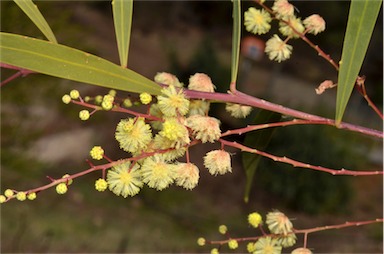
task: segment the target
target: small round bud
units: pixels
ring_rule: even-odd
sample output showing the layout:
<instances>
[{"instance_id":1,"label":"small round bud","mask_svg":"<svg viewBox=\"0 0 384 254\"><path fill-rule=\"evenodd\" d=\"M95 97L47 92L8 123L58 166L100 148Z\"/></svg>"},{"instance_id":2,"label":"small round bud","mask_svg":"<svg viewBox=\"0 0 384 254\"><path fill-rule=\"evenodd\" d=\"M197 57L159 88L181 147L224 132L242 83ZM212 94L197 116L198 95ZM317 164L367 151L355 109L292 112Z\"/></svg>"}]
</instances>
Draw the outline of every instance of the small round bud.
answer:
<instances>
[{"instance_id":1,"label":"small round bud","mask_svg":"<svg viewBox=\"0 0 384 254\"><path fill-rule=\"evenodd\" d=\"M107 93L110 95L114 97L116 96L116 90L112 89Z\"/></svg>"},{"instance_id":2,"label":"small round bud","mask_svg":"<svg viewBox=\"0 0 384 254\"><path fill-rule=\"evenodd\" d=\"M65 94L62 98L63 103L68 104L71 102L71 97L67 94Z\"/></svg>"},{"instance_id":3,"label":"small round bud","mask_svg":"<svg viewBox=\"0 0 384 254\"><path fill-rule=\"evenodd\" d=\"M107 181L101 178L99 179L95 182L95 186L96 190L102 192L106 190L108 186Z\"/></svg>"},{"instance_id":4,"label":"small round bud","mask_svg":"<svg viewBox=\"0 0 384 254\"><path fill-rule=\"evenodd\" d=\"M74 180L71 179L67 180L66 184L69 185L70 185L74 182L72 181ZM65 178L67 178L71 176L68 174L66 174L62 176L63 180Z\"/></svg>"},{"instance_id":5,"label":"small round bud","mask_svg":"<svg viewBox=\"0 0 384 254\"><path fill-rule=\"evenodd\" d=\"M13 190L9 189L7 189L6 191L5 189L4 195L9 198L10 196L11 198L14 194Z\"/></svg>"},{"instance_id":6,"label":"small round bud","mask_svg":"<svg viewBox=\"0 0 384 254\"><path fill-rule=\"evenodd\" d=\"M67 192L68 188L66 184L65 183L61 183L57 185L56 188L56 192L59 194L65 194Z\"/></svg>"},{"instance_id":7,"label":"small round bud","mask_svg":"<svg viewBox=\"0 0 384 254\"><path fill-rule=\"evenodd\" d=\"M144 93L146 92L140 94L140 99L141 103L146 105L150 103L152 100L152 96L148 93Z\"/></svg>"},{"instance_id":8,"label":"small round bud","mask_svg":"<svg viewBox=\"0 0 384 254\"><path fill-rule=\"evenodd\" d=\"M26 193L24 192L18 192L16 195L16 199L20 201L22 201L26 200Z\"/></svg>"},{"instance_id":9,"label":"small round bud","mask_svg":"<svg viewBox=\"0 0 384 254\"><path fill-rule=\"evenodd\" d=\"M213 248L210 253L213 254L219 254L219 252L218 248Z\"/></svg>"},{"instance_id":10,"label":"small round bud","mask_svg":"<svg viewBox=\"0 0 384 254\"><path fill-rule=\"evenodd\" d=\"M80 96L80 94L78 90L71 90L70 93L70 97L73 99L78 99Z\"/></svg>"},{"instance_id":11,"label":"small round bud","mask_svg":"<svg viewBox=\"0 0 384 254\"><path fill-rule=\"evenodd\" d=\"M101 147L102 146L95 146L91 149L90 154L90 155L93 159L97 160L99 160L103 159L104 151Z\"/></svg>"},{"instance_id":12,"label":"small round bud","mask_svg":"<svg viewBox=\"0 0 384 254\"><path fill-rule=\"evenodd\" d=\"M79 118L84 121L89 119L90 115L89 111L87 110L81 110L79 113Z\"/></svg>"},{"instance_id":13,"label":"small round bud","mask_svg":"<svg viewBox=\"0 0 384 254\"><path fill-rule=\"evenodd\" d=\"M37 196L35 192L31 192L33 193L29 193L27 196L27 197L29 200L33 200L36 199Z\"/></svg>"},{"instance_id":14,"label":"small round bud","mask_svg":"<svg viewBox=\"0 0 384 254\"><path fill-rule=\"evenodd\" d=\"M197 239L197 243L199 246L203 246L207 243L206 242L205 238L201 237Z\"/></svg>"},{"instance_id":15,"label":"small round bud","mask_svg":"<svg viewBox=\"0 0 384 254\"><path fill-rule=\"evenodd\" d=\"M101 103L103 99L103 97L101 95L97 95L95 98L95 103L97 104L101 104Z\"/></svg>"},{"instance_id":16,"label":"small round bud","mask_svg":"<svg viewBox=\"0 0 384 254\"><path fill-rule=\"evenodd\" d=\"M218 230L220 234L226 234L227 230L228 230L226 225L220 225Z\"/></svg>"},{"instance_id":17,"label":"small round bud","mask_svg":"<svg viewBox=\"0 0 384 254\"><path fill-rule=\"evenodd\" d=\"M248 215L248 220L249 224L255 228L257 228L258 227L261 222L262 224L262 218L260 214L256 212L252 213Z\"/></svg>"},{"instance_id":18,"label":"small round bud","mask_svg":"<svg viewBox=\"0 0 384 254\"><path fill-rule=\"evenodd\" d=\"M126 98L123 102L123 105L128 108L131 107L132 107L133 104L132 104L131 100L127 98L127 100Z\"/></svg>"},{"instance_id":19,"label":"small round bud","mask_svg":"<svg viewBox=\"0 0 384 254\"><path fill-rule=\"evenodd\" d=\"M236 240L232 239L228 242L228 247L231 249L237 249L238 247L238 242Z\"/></svg>"},{"instance_id":20,"label":"small round bud","mask_svg":"<svg viewBox=\"0 0 384 254\"><path fill-rule=\"evenodd\" d=\"M91 99L91 97L90 96L86 96L84 99L85 102L89 102Z\"/></svg>"},{"instance_id":21,"label":"small round bud","mask_svg":"<svg viewBox=\"0 0 384 254\"><path fill-rule=\"evenodd\" d=\"M101 104L101 105L104 110L108 110L107 111L112 109L113 105L111 102L103 101Z\"/></svg>"},{"instance_id":22,"label":"small round bud","mask_svg":"<svg viewBox=\"0 0 384 254\"><path fill-rule=\"evenodd\" d=\"M6 202L7 198L3 195L0 195L0 204Z\"/></svg>"},{"instance_id":23,"label":"small round bud","mask_svg":"<svg viewBox=\"0 0 384 254\"><path fill-rule=\"evenodd\" d=\"M247 245L247 251L250 253L254 253L252 252L256 251L255 245L254 242L249 242Z\"/></svg>"}]
</instances>

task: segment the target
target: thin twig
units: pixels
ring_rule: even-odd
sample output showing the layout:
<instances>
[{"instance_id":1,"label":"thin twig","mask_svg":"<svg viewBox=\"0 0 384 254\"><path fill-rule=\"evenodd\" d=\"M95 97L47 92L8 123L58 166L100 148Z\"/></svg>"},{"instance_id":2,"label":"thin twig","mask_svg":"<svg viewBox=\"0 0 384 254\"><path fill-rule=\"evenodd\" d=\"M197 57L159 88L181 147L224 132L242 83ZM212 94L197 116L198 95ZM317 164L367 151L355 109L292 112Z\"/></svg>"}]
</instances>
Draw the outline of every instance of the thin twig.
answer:
<instances>
[{"instance_id":1,"label":"thin twig","mask_svg":"<svg viewBox=\"0 0 384 254\"><path fill-rule=\"evenodd\" d=\"M246 152L257 154L271 159L275 161L290 164L294 167L304 168L311 169L324 172L329 173L333 175L342 175L361 176L365 176L378 175L383 174L383 171L358 171L348 170L343 168L339 170L336 170L320 166L316 166L291 159L285 156L282 157L273 155L269 153L252 148L246 146L238 143L224 140L220 139L219 141L225 145L240 149L241 151Z\"/></svg>"}]
</instances>

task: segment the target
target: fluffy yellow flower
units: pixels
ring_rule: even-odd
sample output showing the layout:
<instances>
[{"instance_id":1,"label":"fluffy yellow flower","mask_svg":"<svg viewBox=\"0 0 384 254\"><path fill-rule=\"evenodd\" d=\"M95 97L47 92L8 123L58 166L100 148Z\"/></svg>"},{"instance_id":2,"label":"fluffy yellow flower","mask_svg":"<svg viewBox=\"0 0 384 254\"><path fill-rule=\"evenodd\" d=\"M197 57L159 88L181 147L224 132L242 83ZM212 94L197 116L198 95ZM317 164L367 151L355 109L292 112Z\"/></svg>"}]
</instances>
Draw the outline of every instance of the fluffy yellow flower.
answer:
<instances>
[{"instance_id":1,"label":"fluffy yellow flower","mask_svg":"<svg viewBox=\"0 0 384 254\"><path fill-rule=\"evenodd\" d=\"M210 103L209 101L201 100L190 100L189 110L188 114L189 116L196 115L201 115L203 116L207 114L210 108Z\"/></svg>"},{"instance_id":2,"label":"fluffy yellow flower","mask_svg":"<svg viewBox=\"0 0 384 254\"><path fill-rule=\"evenodd\" d=\"M187 118L186 123L187 126L192 129L192 131L196 138L202 141L202 143L206 143L208 141L212 143L219 139L221 135L221 131L219 125L220 125L220 121L215 118L206 116L196 115L194 115Z\"/></svg>"},{"instance_id":3,"label":"fluffy yellow flower","mask_svg":"<svg viewBox=\"0 0 384 254\"><path fill-rule=\"evenodd\" d=\"M297 248L292 251L291 254L312 254L312 251L306 248L300 247L302 248Z\"/></svg>"},{"instance_id":4,"label":"fluffy yellow flower","mask_svg":"<svg viewBox=\"0 0 384 254\"><path fill-rule=\"evenodd\" d=\"M250 225L256 228L262 223L262 218L260 214L256 212L249 214L248 217L248 221Z\"/></svg>"},{"instance_id":5,"label":"fluffy yellow flower","mask_svg":"<svg viewBox=\"0 0 384 254\"><path fill-rule=\"evenodd\" d=\"M192 90L200 91L205 92L214 92L214 86L210 77L207 75L203 73L196 73L190 77L189 82L188 88Z\"/></svg>"},{"instance_id":6,"label":"fluffy yellow flower","mask_svg":"<svg viewBox=\"0 0 384 254\"><path fill-rule=\"evenodd\" d=\"M137 163L131 167L131 163L129 161L116 165L112 169L108 170L107 177L107 183L109 188L114 194L123 196L125 199L128 195L133 196L137 194L143 185L142 178L139 168L141 167Z\"/></svg>"},{"instance_id":7,"label":"fluffy yellow flower","mask_svg":"<svg viewBox=\"0 0 384 254\"><path fill-rule=\"evenodd\" d=\"M187 114L188 113L189 105L189 100L185 98L185 96L182 89L176 90L175 86L171 86L163 88L161 91L162 94L157 97L158 101L159 108L165 116L170 117L175 117L179 115L183 116Z\"/></svg>"},{"instance_id":8,"label":"fluffy yellow flower","mask_svg":"<svg viewBox=\"0 0 384 254\"><path fill-rule=\"evenodd\" d=\"M295 33L293 29L290 26L283 22L280 22L279 25L279 31L285 36L293 38L298 38L300 37L299 34ZM293 16L291 18L290 16L287 20L289 23L297 32L302 33L303 33L305 29L302 23L300 18L297 18Z\"/></svg>"},{"instance_id":9,"label":"fluffy yellow flower","mask_svg":"<svg viewBox=\"0 0 384 254\"><path fill-rule=\"evenodd\" d=\"M145 149L152 139L152 134L151 129L149 125L145 123L143 118L139 117L140 118L135 118L125 119L121 120L117 126L115 136L116 139L119 143L121 148L125 151L133 153L136 153Z\"/></svg>"},{"instance_id":10,"label":"fluffy yellow flower","mask_svg":"<svg viewBox=\"0 0 384 254\"><path fill-rule=\"evenodd\" d=\"M303 23L308 31L308 33L311 33L315 35L325 30L325 26L326 26L324 19L320 16L316 14L314 14L304 19Z\"/></svg>"},{"instance_id":11,"label":"fluffy yellow flower","mask_svg":"<svg viewBox=\"0 0 384 254\"><path fill-rule=\"evenodd\" d=\"M273 211L275 212L269 212L266 216L266 224L267 224L270 231L274 234L283 234L287 235L290 232L292 232L293 226L291 222L287 216L285 214L278 211Z\"/></svg>"},{"instance_id":12,"label":"fluffy yellow flower","mask_svg":"<svg viewBox=\"0 0 384 254\"><path fill-rule=\"evenodd\" d=\"M190 143L188 130L186 126L179 122L184 122L184 119L172 118L168 118L164 121L162 130L158 133L162 136L167 138L172 141L180 141L186 144Z\"/></svg>"},{"instance_id":13,"label":"fluffy yellow flower","mask_svg":"<svg viewBox=\"0 0 384 254\"><path fill-rule=\"evenodd\" d=\"M171 86L181 87L183 86L182 83L180 83L178 79L175 75L169 73L163 72L159 72L161 73L157 73L154 78L155 82L162 84L168 85Z\"/></svg>"},{"instance_id":14,"label":"fluffy yellow flower","mask_svg":"<svg viewBox=\"0 0 384 254\"><path fill-rule=\"evenodd\" d=\"M280 254L283 247L279 246L276 240L270 237L261 237L263 238L259 238L253 247L254 249L253 253L256 254Z\"/></svg>"},{"instance_id":15,"label":"fluffy yellow flower","mask_svg":"<svg viewBox=\"0 0 384 254\"><path fill-rule=\"evenodd\" d=\"M195 165L191 163L177 163L176 166L177 173L176 174L176 185L181 186L188 190L190 190L196 187L198 183L199 179L199 170L196 165Z\"/></svg>"},{"instance_id":16,"label":"fluffy yellow flower","mask_svg":"<svg viewBox=\"0 0 384 254\"><path fill-rule=\"evenodd\" d=\"M231 169L231 162L229 153L223 150L216 150L208 152L204 158L204 165L208 170L210 174L215 175L219 174L222 175L228 172L232 172Z\"/></svg>"},{"instance_id":17,"label":"fluffy yellow flower","mask_svg":"<svg viewBox=\"0 0 384 254\"><path fill-rule=\"evenodd\" d=\"M275 0L272 10L276 12L276 14L278 17L285 18L293 15L294 13L294 6L291 4L286 0Z\"/></svg>"},{"instance_id":18,"label":"fluffy yellow flower","mask_svg":"<svg viewBox=\"0 0 384 254\"><path fill-rule=\"evenodd\" d=\"M186 149L185 147L181 147L181 145L185 145L184 143L175 141L172 141L167 138L157 134L154 139L153 146L154 149L159 150L164 150L169 149L169 151L157 154L160 156L166 161L172 161L180 157L184 156Z\"/></svg>"},{"instance_id":19,"label":"fluffy yellow flower","mask_svg":"<svg viewBox=\"0 0 384 254\"><path fill-rule=\"evenodd\" d=\"M272 19L269 13L263 9L259 10L253 7L250 7L244 14L244 24L246 28L246 30L252 33L257 34L263 34L267 33L270 29L271 27L270 23Z\"/></svg>"},{"instance_id":20,"label":"fluffy yellow flower","mask_svg":"<svg viewBox=\"0 0 384 254\"><path fill-rule=\"evenodd\" d=\"M154 188L158 190L162 190L166 188L173 183L176 176L175 165L167 163L162 157L156 155L145 159L142 165L141 169L143 177L143 182L147 184L149 187Z\"/></svg>"},{"instance_id":21,"label":"fluffy yellow flower","mask_svg":"<svg viewBox=\"0 0 384 254\"><path fill-rule=\"evenodd\" d=\"M226 103L226 105L225 109L230 113L232 117L239 118L243 118L247 117L250 113L252 109L252 107L238 104L230 103Z\"/></svg>"},{"instance_id":22,"label":"fluffy yellow flower","mask_svg":"<svg viewBox=\"0 0 384 254\"><path fill-rule=\"evenodd\" d=\"M283 61L289 58L292 52L292 46L287 44L283 41L280 39L278 35L274 35L273 37L266 42L266 46L265 51L268 55L270 60L275 60L279 62Z\"/></svg>"}]
</instances>

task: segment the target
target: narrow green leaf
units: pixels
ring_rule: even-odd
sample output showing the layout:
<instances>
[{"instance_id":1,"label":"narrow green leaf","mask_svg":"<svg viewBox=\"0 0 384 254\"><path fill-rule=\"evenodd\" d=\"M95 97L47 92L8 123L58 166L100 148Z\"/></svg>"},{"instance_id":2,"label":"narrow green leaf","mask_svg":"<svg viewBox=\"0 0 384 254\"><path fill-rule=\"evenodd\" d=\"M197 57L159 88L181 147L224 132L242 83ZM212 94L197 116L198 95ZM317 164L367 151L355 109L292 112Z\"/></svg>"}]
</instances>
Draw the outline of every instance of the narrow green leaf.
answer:
<instances>
[{"instance_id":1,"label":"narrow green leaf","mask_svg":"<svg viewBox=\"0 0 384 254\"><path fill-rule=\"evenodd\" d=\"M41 13L36 5L30 0L14 0L14 1L22 10L33 22L46 37L49 41L56 43L57 43L57 41L51 29Z\"/></svg>"},{"instance_id":2,"label":"narrow green leaf","mask_svg":"<svg viewBox=\"0 0 384 254\"><path fill-rule=\"evenodd\" d=\"M48 75L110 88L138 93L145 92L156 95L160 93L161 87L154 82L135 72L88 53L62 45L23 36L1 32L0 35L1 62Z\"/></svg>"},{"instance_id":3,"label":"narrow green leaf","mask_svg":"<svg viewBox=\"0 0 384 254\"><path fill-rule=\"evenodd\" d=\"M240 0L233 0L233 25L232 44L231 65L231 83L236 83L238 70L239 56L240 47L241 27L241 9Z\"/></svg>"},{"instance_id":4,"label":"narrow green leaf","mask_svg":"<svg viewBox=\"0 0 384 254\"><path fill-rule=\"evenodd\" d=\"M242 160L246 175L246 181L244 197L244 201L247 203L249 199L249 195L251 190L254 179L255 173L257 169L261 156L256 154L248 153L244 152L242 155ZM244 142L244 145L255 148L260 150L264 150L268 145L273 134L276 128L267 128L251 132L246 134ZM252 124L262 124L272 122L278 122L281 118L281 114L265 110L260 109L253 121Z\"/></svg>"},{"instance_id":5,"label":"narrow green leaf","mask_svg":"<svg viewBox=\"0 0 384 254\"><path fill-rule=\"evenodd\" d=\"M122 67L127 67L128 61L128 56L130 40L131 28L132 20L133 4L133 0L113 0L112 3L113 17L118 49L120 61Z\"/></svg>"},{"instance_id":6,"label":"narrow green leaf","mask_svg":"<svg viewBox=\"0 0 384 254\"><path fill-rule=\"evenodd\" d=\"M336 115L335 120L338 125L341 121L347 104L355 84L355 82L361 68L372 34L378 15L381 6L382 0L363 1L359 0L352 0L350 8L346 32L344 40L342 55L338 79L338 84L336 104Z\"/></svg>"}]
</instances>

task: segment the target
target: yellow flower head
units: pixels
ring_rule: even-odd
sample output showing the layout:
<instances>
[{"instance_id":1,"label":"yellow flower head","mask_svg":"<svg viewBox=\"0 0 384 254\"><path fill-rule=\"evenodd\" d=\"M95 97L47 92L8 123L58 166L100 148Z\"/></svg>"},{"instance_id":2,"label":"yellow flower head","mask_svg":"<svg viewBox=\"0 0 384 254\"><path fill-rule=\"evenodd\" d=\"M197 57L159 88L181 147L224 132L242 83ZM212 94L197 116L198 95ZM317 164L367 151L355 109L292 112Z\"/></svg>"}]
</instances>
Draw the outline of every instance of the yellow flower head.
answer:
<instances>
[{"instance_id":1,"label":"yellow flower head","mask_svg":"<svg viewBox=\"0 0 384 254\"><path fill-rule=\"evenodd\" d=\"M98 191L102 192L106 190L108 186L108 185L107 181L101 178L100 177L97 181L96 179L95 185L95 189Z\"/></svg>"},{"instance_id":2,"label":"yellow flower head","mask_svg":"<svg viewBox=\"0 0 384 254\"><path fill-rule=\"evenodd\" d=\"M263 238L259 238L253 247L255 249L253 253L256 254L280 254L282 249L282 247L280 246L278 246L277 240L270 237L261 237Z\"/></svg>"},{"instance_id":3,"label":"yellow flower head","mask_svg":"<svg viewBox=\"0 0 384 254\"><path fill-rule=\"evenodd\" d=\"M219 125L220 125L220 121L215 118L206 116L196 115L194 115L187 118L186 125L190 128L191 128L196 138L202 141L202 143L206 143L208 141L212 143L219 139L221 135L221 131Z\"/></svg>"},{"instance_id":4,"label":"yellow flower head","mask_svg":"<svg viewBox=\"0 0 384 254\"><path fill-rule=\"evenodd\" d=\"M168 118L164 121L162 130L158 133L162 136L167 138L172 141L182 141L185 143L189 143L189 136L188 129L179 121L184 122L184 120L183 119L173 118Z\"/></svg>"},{"instance_id":5,"label":"yellow flower head","mask_svg":"<svg viewBox=\"0 0 384 254\"><path fill-rule=\"evenodd\" d=\"M237 249L238 247L238 242L236 240L232 239L228 242L228 247L231 249Z\"/></svg>"},{"instance_id":6,"label":"yellow flower head","mask_svg":"<svg viewBox=\"0 0 384 254\"><path fill-rule=\"evenodd\" d=\"M280 22L279 25L280 26L279 31L285 36L293 38L298 38L300 37L299 34L295 33L293 29L290 26L283 22ZM291 18L290 16L287 20L289 23L297 32L302 33L303 33L305 29L302 23L300 18L297 18L293 16Z\"/></svg>"},{"instance_id":7,"label":"yellow flower head","mask_svg":"<svg viewBox=\"0 0 384 254\"><path fill-rule=\"evenodd\" d=\"M140 95L140 99L141 103L147 105L145 104L149 104L152 100L152 96L148 93L141 93Z\"/></svg>"},{"instance_id":8,"label":"yellow flower head","mask_svg":"<svg viewBox=\"0 0 384 254\"><path fill-rule=\"evenodd\" d=\"M157 134L154 139L154 143L153 145L154 149L160 150L164 150L169 149L169 151L161 153L161 155L159 152L158 156L160 156L166 161L172 161L180 157L184 156L185 152L186 152L186 148L181 146L186 144L188 144L183 141L172 141L167 138Z\"/></svg>"},{"instance_id":9,"label":"yellow flower head","mask_svg":"<svg viewBox=\"0 0 384 254\"><path fill-rule=\"evenodd\" d=\"M196 73L190 77L189 82L188 88L192 90L200 91L205 92L214 92L214 86L209 76L203 73Z\"/></svg>"},{"instance_id":10,"label":"yellow flower head","mask_svg":"<svg viewBox=\"0 0 384 254\"><path fill-rule=\"evenodd\" d=\"M231 162L229 153L223 150L216 150L208 152L204 158L204 165L208 170L210 174L215 175L219 174L222 175L228 172L232 172L231 169Z\"/></svg>"},{"instance_id":11,"label":"yellow flower head","mask_svg":"<svg viewBox=\"0 0 384 254\"><path fill-rule=\"evenodd\" d=\"M203 100L190 100L189 110L188 114L189 116L196 115L203 115L203 116L207 114L210 108L210 102Z\"/></svg>"},{"instance_id":12,"label":"yellow flower head","mask_svg":"<svg viewBox=\"0 0 384 254\"><path fill-rule=\"evenodd\" d=\"M280 39L278 35L274 35L273 37L266 42L266 46L265 51L269 56L270 61L271 60L275 60L279 62L283 61L289 58L292 52L292 46L287 44L283 41Z\"/></svg>"},{"instance_id":13,"label":"yellow flower head","mask_svg":"<svg viewBox=\"0 0 384 254\"><path fill-rule=\"evenodd\" d=\"M282 234L286 235L290 232L292 232L293 226L291 222L287 216L285 214L278 211L273 211L275 212L269 212L266 216L266 224L267 224L270 231L274 234Z\"/></svg>"},{"instance_id":14,"label":"yellow flower head","mask_svg":"<svg viewBox=\"0 0 384 254\"><path fill-rule=\"evenodd\" d=\"M104 153L104 151L101 146L95 146L91 149L90 154L91 158L96 160L100 160L103 159Z\"/></svg>"},{"instance_id":15,"label":"yellow flower head","mask_svg":"<svg viewBox=\"0 0 384 254\"><path fill-rule=\"evenodd\" d=\"M281 18L285 18L293 15L294 13L294 6L291 4L286 0L275 0L272 10L275 11L277 16Z\"/></svg>"},{"instance_id":16,"label":"yellow flower head","mask_svg":"<svg viewBox=\"0 0 384 254\"><path fill-rule=\"evenodd\" d=\"M325 26L326 26L324 19L320 16L316 14L313 14L305 19L303 22L305 26L308 31L308 33L311 33L315 35L325 30Z\"/></svg>"},{"instance_id":17,"label":"yellow flower head","mask_svg":"<svg viewBox=\"0 0 384 254\"><path fill-rule=\"evenodd\" d=\"M114 194L123 196L125 198L128 196L133 196L137 194L140 190L143 185L141 173L139 169L141 167L137 163L131 167L131 163L129 161L116 165L112 169L108 170L107 177L107 183L109 188Z\"/></svg>"},{"instance_id":18,"label":"yellow flower head","mask_svg":"<svg viewBox=\"0 0 384 254\"><path fill-rule=\"evenodd\" d=\"M257 228L262 222L262 218L260 214L256 212L252 213L248 215L248 220L249 224L255 228Z\"/></svg>"},{"instance_id":19,"label":"yellow flower head","mask_svg":"<svg viewBox=\"0 0 384 254\"><path fill-rule=\"evenodd\" d=\"M239 118L243 118L247 117L250 113L252 109L252 107L238 104L231 103L227 103L225 109L230 113L232 117Z\"/></svg>"},{"instance_id":20,"label":"yellow flower head","mask_svg":"<svg viewBox=\"0 0 384 254\"><path fill-rule=\"evenodd\" d=\"M263 9L259 10L253 7L250 7L244 14L244 24L246 28L246 30L252 33L257 34L263 34L267 33L270 29L271 27L270 23L272 19L269 13Z\"/></svg>"},{"instance_id":21,"label":"yellow flower head","mask_svg":"<svg viewBox=\"0 0 384 254\"><path fill-rule=\"evenodd\" d=\"M169 73L163 72L159 72L161 73L157 73L154 78L155 82L162 84L164 84L170 86L182 87L183 86L182 83L180 83L178 79L175 75Z\"/></svg>"},{"instance_id":22,"label":"yellow flower head","mask_svg":"<svg viewBox=\"0 0 384 254\"><path fill-rule=\"evenodd\" d=\"M33 193L29 193L27 196L27 197L29 200L33 200L36 199L37 196L35 192L31 192Z\"/></svg>"},{"instance_id":23,"label":"yellow flower head","mask_svg":"<svg viewBox=\"0 0 384 254\"><path fill-rule=\"evenodd\" d=\"M300 247L301 248L297 248L292 251L291 254L312 254L312 251L306 248Z\"/></svg>"},{"instance_id":24,"label":"yellow flower head","mask_svg":"<svg viewBox=\"0 0 384 254\"><path fill-rule=\"evenodd\" d=\"M143 177L143 182L147 184L149 187L154 188L158 190L162 190L166 188L173 183L176 176L175 165L167 163L161 156L156 155L145 159L142 165L141 169Z\"/></svg>"},{"instance_id":25,"label":"yellow flower head","mask_svg":"<svg viewBox=\"0 0 384 254\"><path fill-rule=\"evenodd\" d=\"M195 165L191 163L177 163L176 166L177 173L176 174L176 185L181 186L188 190L190 190L196 187L198 183L199 179L199 170L196 165Z\"/></svg>"},{"instance_id":26,"label":"yellow flower head","mask_svg":"<svg viewBox=\"0 0 384 254\"><path fill-rule=\"evenodd\" d=\"M26 198L27 196L25 192L18 192L16 195L16 199L20 201L22 201L26 200Z\"/></svg>"},{"instance_id":27,"label":"yellow flower head","mask_svg":"<svg viewBox=\"0 0 384 254\"><path fill-rule=\"evenodd\" d=\"M125 151L133 153L136 153L145 149L152 139L152 134L151 129L149 125L145 123L143 118L139 117L134 119L133 118L121 120L117 126L115 136L116 139L119 143L121 148Z\"/></svg>"},{"instance_id":28,"label":"yellow flower head","mask_svg":"<svg viewBox=\"0 0 384 254\"><path fill-rule=\"evenodd\" d=\"M172 86L166 87L161 90L162 94L157 97L158 101L158 104L161 111L165 116L170 117L175 117L179 115L183 116L187 114L188 113L189 105L189 100L185 98L182 88L177 91L175 87L171 85Z\"/></svg>"}]
</instances>

